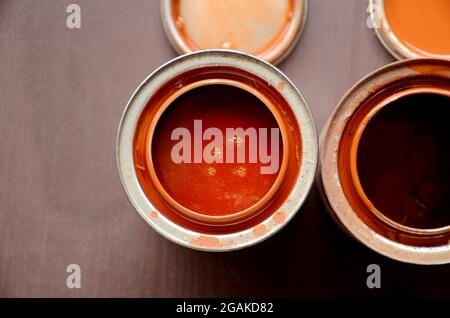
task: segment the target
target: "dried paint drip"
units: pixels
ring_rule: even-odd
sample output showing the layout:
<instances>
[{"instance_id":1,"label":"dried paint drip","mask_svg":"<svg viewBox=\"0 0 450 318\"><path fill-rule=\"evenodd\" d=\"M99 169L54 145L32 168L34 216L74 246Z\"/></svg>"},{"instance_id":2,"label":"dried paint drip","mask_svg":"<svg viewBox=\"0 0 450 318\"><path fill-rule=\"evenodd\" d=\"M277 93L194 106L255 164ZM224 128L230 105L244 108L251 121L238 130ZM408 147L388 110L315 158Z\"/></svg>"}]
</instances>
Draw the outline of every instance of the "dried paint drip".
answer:
<instances>
[{"instance_id":1,"label":"dried paint drip","mask_svg":"<svg viewBox=\"0 0 450 318\"><path fill-rule=\"evenodd\" d=\"M262 236L268 232L266 225L262 224L260 224L253 228L253 231L252 231L255 236Z\"/></svg>"},{"instance_id":2,"label":"dried paint drip","mask_svg":"<svg viewBox=\"0 0 450 318\"><path fill-rule=\"evenodd\" d=\"M287 198L298 173L302 158L300 153L302 148L298 126L292 116L292 111L277 89L266 81L261 83L259 78L236 68L205 67L197 68L173 79L151 100L141 116L135 137L135 163L144 169L136 168L138 178L145 192L158 207L154 210L184 226L205 234L234 232L238 229L252 228L273 215ZM293 172L285 178L287 169ZM197 77L201 79L190 82Z\"/></svg>"},{"instance_id":3,"label":"dried paint drip","mask_svg":"<svg viewBox=\"0 0 450 318\"><path fill-rule=\"evenodd\" d=\"M201 235L191 241L191 245L198 247L212 248L216 248L221 247L222 244L218 238L209 236L205 236Z\"/></svg>"},{"instance_id":4,"label":"dried paint drip","mask_svg":"<svg viewBox=\"0 0 450 318\"><path fill-rule=\"evenodd\" d=\"M358 172L361 184L368 198L379 211L391 219L401 224L416 228L436 228L450 225L450 127L447 122L450 117L450 97L434 94L417 94L404 97L386 106L370 120L364 131L360 141L358 153Z\"/></svg>"},{"instance_id":5,"label":"dried paint drip","mask_svg":"<svg viewBox=\"0 0 450 318\"><path fill-rule=\"evenodd\" d=\"M273 217L273 221L277 224L283 224L285 222L286 216L284 212L280 211L279 211L275 213Z\"/></svg>"},{"instance_id":6,"label":"dried paint drip","mask_svg":"<svg viewBox=\"0 0 450 318\"><path fill-rule=\"evenodd\" d=\"M201 235L189 241L191 246L198 248L214 249L227 248L233 248L236 244L234 240L228 240L222 241L216 237Z\"/></svg>"}]
</instances>

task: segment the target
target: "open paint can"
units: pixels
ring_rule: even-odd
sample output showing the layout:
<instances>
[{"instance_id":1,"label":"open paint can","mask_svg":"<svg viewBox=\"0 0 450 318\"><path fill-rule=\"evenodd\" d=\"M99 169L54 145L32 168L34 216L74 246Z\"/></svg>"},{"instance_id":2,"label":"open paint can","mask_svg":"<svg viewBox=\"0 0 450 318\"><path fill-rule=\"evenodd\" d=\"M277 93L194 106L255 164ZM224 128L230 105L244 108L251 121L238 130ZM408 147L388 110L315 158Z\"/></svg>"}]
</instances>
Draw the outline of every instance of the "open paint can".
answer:
<instances>
[{"instance_id":1,"label":"open paint can","mask_svg":"<svg viewBox=\"0 0 450 318\"><path fill-rule=\"evenodd\" d=\"M335 221L355 238L370 248L388 257L405 262L420 264L433 264L450 263L450 126L448 122L450 115L450 60L417 59L390 64L369 75L358 83L342 98L328 122L321 137L319 182L324 199Z\"/></svg>"},{"instance_id":2,"label":"open paint can","mask_svg":"<svg viewBox=\"0 0 450 318\"><path fill-rule=\"evenodd\" d=\"M208 50L184 55L165 64L150 75L138 88L129 101L120 124L117 142L117 158L120 177L128 198L141 217L158 232L175 243L197 249L213 251L234 250L255 244L275 233L293 217L304 201L311 187L315 175L318 153L314 123L306 103L294 85L276 68L263 60L239 52L226 50Z\"/></svg>"},{"instance_id":3,"label":"open paint can","mask_svg":"<svg viewBox=\"0 0 450 318\"><path fill-rule=\"evenodd\" d=\"M372 19L371 24L381 42L390 53L397 59L432 58L450 59L450 1L446 0L369 0L369 9Z\"/></svg>"},{"instance_id":4,"label":"open paint can","mask_svg":"<svg viewBox=\"0 0 450 318\"><path fill-rule=\"evenodd\" d=\"M296 44L304 28L307 14L307 0L177 0L161 0L161 15L164 28L168 38L177 52L181 54L207 49L227 49L238 50L261 58L273 64L279 63L286 57Z\"/></svg>"}]
</instances>

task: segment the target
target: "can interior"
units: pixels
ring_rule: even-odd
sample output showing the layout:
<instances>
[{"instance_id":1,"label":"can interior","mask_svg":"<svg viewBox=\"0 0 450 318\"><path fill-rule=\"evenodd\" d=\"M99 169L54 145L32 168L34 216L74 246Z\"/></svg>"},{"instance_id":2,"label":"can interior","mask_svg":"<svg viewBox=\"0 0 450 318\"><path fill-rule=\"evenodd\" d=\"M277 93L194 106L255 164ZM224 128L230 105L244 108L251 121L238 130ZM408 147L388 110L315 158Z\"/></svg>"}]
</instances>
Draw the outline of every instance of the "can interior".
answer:
<instances>
[{"instance_id":1,"label":"can interior","mask_svg":"<svg viewBox=\"0 0 450 318\"><path fill-rule=\"evenodd\" d=\"M420 229L428 229L444 227L450 225L450 126L448 122L450 115L450 97L437 94L422 93L404 96L388 104L369 120L363 132L359 143L357 155L357 169L362 188L370 202L384 215L394 221L403 225Z\"/></svg>"},{"instance_id":2,"label":"can interior","mask_svg":"<svg viewBox=\"0 0 450 318\"><path fill-rule=\"evenodd\" d=\"M283 149L282 135L278 133L276 149L271 145L270 132L274 128L279 132L280 128L273 114L264 102L248 91L230 84L217 84L217 79L183 93L171 102L158 120L152 138L151 152L152 162L158 179L170 199L174 199L186 213L192 212L206 216L228 216L247 210L262 200L269 200L276 188L272 189L279 175L286 171L282 169ZM268 163L262 163L257 151L263 151L259 144L261 136L253 133L251 142L248 135L236 135L236 128L257 132L262 129L267 131L267 153L276 158L269 163L273 166L272 173L264 174L260 172ZM186 128L185 135L173 141L172 133L181 127ZM214 137L205 135L211 128L221 133ZM179 156L184 162L175 162L171 155ZM238 150L245 156L239 160ZM255 158L250 162L250 150ZM205 153L211 154L211 158L205 158ZM180 149L173 151L179 145ZM215 162L206 162L211 159Z\"/></svg>"},{"instance_id":3,"label":"can interior","mask_svg":"<svg viewBox=\"0 0 450 318\"><path fill-rule=\"evenodd\" d=\"M385 16L390 27L396 38L406 50L413 53L413 56L426 57L446 58L450 57L450 1L446 0L430 0L426 1L420 0L384 0L384 8Z\"/></svg>"},{"instance_id":4,"label":"can interior","mask_svg":"<svg viewBox=\"0 0 450 318\"><path fill-rule=\"evenodd\" d=\"M450 86L447 80L440 77L421 74L414 77L398 79L379 87L356 107L345 126L339 146L338 157L339 178L346 198L355 213L374 231L387 238L407 245L420 246L438 246L447 243L450 238L450 166L450 127L447 122L450 114Z\"/></svg>"},{"instance_id":5,"label":"can interior","mask_svg":"<svg viewBox=\"0 0 450 318\"><path fill-rule=\"evenodd\" d=\"M285 54L295 41L304 21L305 4L301 1L291 0L217 0L213 1L203 0L169 0L167 3L170 13L163 17L165 23L169 25L169 36L179 52L189 52L207 49L231 49L245 52L275 63Z\"/></svg>"},{"instance_id":6,"label":"can interior","mask_svg":"<svg viewBox=\"0 0 450 318\"><path fill-rule=\"evenodd\" d=\"M227 66L206 66L193 69L177 75L162 85L150 99L142 112L136 125L133 147L135 172L140 185L146 196L158 212L180 226L206 234L222 234L239 232L245 229L253 227L280 210L294 187L300 171L302 147L300 128L292 109L278 90L287 89L286 83L275 83L271 84L254 74L238 68ZM175 128L181 127L193 129L193 120L202 119L203 133L209 127L217 127L223 132L224 128L244 128L252 126L256 128L280 128L280 140L279 144L280 152L279 172L272 174L259 174L259 168L270 165L262 162L250 163L248 159L242 164L238 162L209 164L204 160L200 163L178 164L172 163L171 153L174 144L178 143L181 139L171 140L171 134ZM211 142L202 140L203 146ZM268 150L272 151L271 142Z\"/></svg>"}]
</instances>

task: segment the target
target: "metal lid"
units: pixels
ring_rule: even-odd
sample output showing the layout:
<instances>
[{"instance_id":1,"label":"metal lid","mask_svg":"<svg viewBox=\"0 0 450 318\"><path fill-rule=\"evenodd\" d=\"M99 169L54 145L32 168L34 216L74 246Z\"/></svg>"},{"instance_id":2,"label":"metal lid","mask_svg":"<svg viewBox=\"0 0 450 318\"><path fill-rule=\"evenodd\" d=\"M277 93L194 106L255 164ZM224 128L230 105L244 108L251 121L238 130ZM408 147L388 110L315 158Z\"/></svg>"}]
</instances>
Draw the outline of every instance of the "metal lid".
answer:
<instances>
[{"instance_id":1,"label":"metal lid","mask_svg":"<svg viewBox=\"0 0 450 318\"><path fill-rule=\"evenodd\" d=\"M177 52L181 54L204 49L230 49L242 51L256 56L274 64L278 63L288 55L298 40L304 27L307 10L307 0L216 0L212 1L206 0L161 0L161 13L164 29L171 43Z\"/></svg>"}]
</instances>

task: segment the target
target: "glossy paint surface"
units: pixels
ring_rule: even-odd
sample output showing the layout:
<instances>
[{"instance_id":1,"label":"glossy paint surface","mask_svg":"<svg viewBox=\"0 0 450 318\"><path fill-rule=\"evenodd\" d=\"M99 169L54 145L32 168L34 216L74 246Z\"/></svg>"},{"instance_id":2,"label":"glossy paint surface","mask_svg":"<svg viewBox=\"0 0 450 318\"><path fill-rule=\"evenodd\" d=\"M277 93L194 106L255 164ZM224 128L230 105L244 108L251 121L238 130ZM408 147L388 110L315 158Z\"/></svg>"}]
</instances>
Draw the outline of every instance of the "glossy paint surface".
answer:
<instances>
[{"instance_id":1,"label":"glossy paint surface","mask_svg":"<svg viewBox=\"0 0 450 318\"><path fill-rule=\"evenodd\" d=\"M450 1L446 0L385 0L384 5L387 20L395 35L405 47L414 52L420 56L432 54L435 55L444 55L450 57Z\"/></svg>"},{"instance_id":2,"label":"glossy paint surface","mask_svg":"<svg viewBox=\"0 0 450 318\"><path fill-rule=\"evenodd\" d=\"M259 201L268 191L276 179L278 172L273 174L261 174L261 162L249 163L249 138L241 138L234 136L228 139L225 133L227 128L235 128L240 127L244 129L278 128L277 122L265 104L256 97L240 88L224 85L211 85L197 88L184 94L176 99L164 113L157 125L154 137L152 152L153 160L158 177L166 191L180 204L194 211L211 215L224 215L244 210ZM199 163L194 163L194 149L191 150L191 163L175 163L171 156L173 147L181 141L171 139L172 132L179 127L186 127L190 132L192 147L194 143L194 120L202 120L202 133L209 128L218 128L223 134L223 146L214 149L213 158L218 162L208 163L203 160ZM237 163L237 147L244 145L246 162ZM233 162L226 162L226 148L231 143L235 150ZM212 141L202 140L202 151ZM281 140L280 135L278 153L282 155Z\"/></svg>"},{"instance_id":3,"label":"glossy paint surface","mask_svg":"<svg viewBox=\"0 0 450 318\"><path fill-rule=\"evenodd\" d=\"M172 0L173 11L172 15L178 30L191 50L219 48L240 50L255 55L261 55L270 50L281 40L288 26L293 15L294 1L290 0L216 0L212 1L204 0Z\"/></svg>"}]
</instances>

